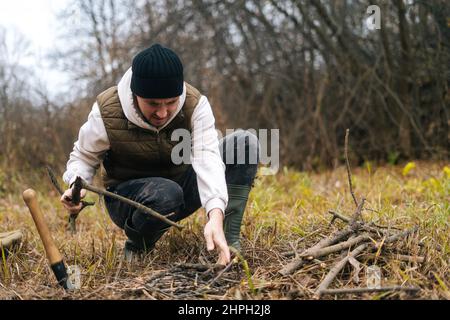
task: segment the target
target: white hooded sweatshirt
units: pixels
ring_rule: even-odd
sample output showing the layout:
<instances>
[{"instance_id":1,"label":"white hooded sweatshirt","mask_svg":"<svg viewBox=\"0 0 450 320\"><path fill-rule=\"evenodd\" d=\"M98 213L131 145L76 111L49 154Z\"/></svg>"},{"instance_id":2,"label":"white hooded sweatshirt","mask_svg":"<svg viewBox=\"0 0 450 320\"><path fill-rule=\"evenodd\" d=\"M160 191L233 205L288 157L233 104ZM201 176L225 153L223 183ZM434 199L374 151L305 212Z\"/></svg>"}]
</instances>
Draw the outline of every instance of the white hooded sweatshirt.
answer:
<instances>
[{"instance_id":1,"label":"white hooded sweatshirt","mask_svg":"<svg viewBox=\"0 0 450 320\"><path fill-rule=\"evenodd\" d=\"M225 166L220 155L218 136L215 126L215 119L210 105L207 98L202 95L192 115L191 121L192 133L192 145L190 160L197 177L197 181L201 203L207 213L214 208L219 208L224 212L228 202L228 196L225 178ZM99 108L95 101L86 123L80 129L78 139L75 143L67 164L67 169L63 176L63 180L70 185L78 175L91 184L96 171L99 167L105 153L110 147L109 141ZM181 109L185 101L186 95L186 86L184 85L183 92L179 100L178 108L164 126L157 128L144 121L138 114L133 104L133 95L130 88L132 71L130 67L118 84L118 94L124 113L128 120L139 127L157 132L161 130L171 122Z\"/></svg>"}]
</instances>

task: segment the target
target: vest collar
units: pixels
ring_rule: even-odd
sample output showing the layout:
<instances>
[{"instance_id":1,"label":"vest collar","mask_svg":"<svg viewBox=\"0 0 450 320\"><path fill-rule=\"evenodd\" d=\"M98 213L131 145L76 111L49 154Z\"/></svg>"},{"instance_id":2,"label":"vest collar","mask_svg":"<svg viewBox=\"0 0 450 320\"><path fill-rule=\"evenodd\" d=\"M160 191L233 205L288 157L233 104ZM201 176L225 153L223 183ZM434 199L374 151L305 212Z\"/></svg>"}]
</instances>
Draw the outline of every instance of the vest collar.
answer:
<instances>
[{"instance_id":1,"label":"vest collar","mask_svg":"<svg viewBox=\"0 0 450 320\"><path fill-rule=\"evenodd\" d=\"M173 117L170 123L167 123L162 127L155 131L155 132L159 132L158 133L165 129L169 129L169 131L171 127L176 126L183 122L185 119L185 114L182 109L176 115L174 118ZM132 122L129 120L128 119L127 125L128 129L143 129L143 128L136 125Z\"/></svg>"}]
</instances>

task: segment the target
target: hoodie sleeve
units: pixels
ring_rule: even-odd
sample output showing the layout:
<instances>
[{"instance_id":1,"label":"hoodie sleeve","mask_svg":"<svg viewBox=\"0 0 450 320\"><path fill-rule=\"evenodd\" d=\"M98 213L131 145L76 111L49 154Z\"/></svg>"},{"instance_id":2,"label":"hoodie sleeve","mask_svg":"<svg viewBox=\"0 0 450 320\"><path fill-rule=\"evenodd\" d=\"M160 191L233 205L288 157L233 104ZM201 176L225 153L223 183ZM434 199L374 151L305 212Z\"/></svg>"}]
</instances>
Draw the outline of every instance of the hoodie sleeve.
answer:
<instances>
[{"instance_id":1,"label":"hoodie sleeve","mask_svg":"<svg viewBox=\"0 0 450 320\"><path fill-rule=\"evenodd\" d=\"M67 163L67 167L63 177L64 182L70 185L74 182L77 176L79 176L89 183L91 184L96 171L99 167L104 154L110 147L109 141L103 121L97 103L94 104L88 118L87 122L83 124L79 131L78 139L74 144L73 150Z\"/></svg>"},{"instance_id":2,"label":"hoodie sleeve","mask_svg":"<svg viewBox=\"0 0 450 320\"><path fill-rule=\"evenodd\" d=\"M192 127L192 143L191 162L194 170L197 176L197 181L201 203L207 213L214 208L220 208L224 214L228 201L228 196L225 177L225 166L220 155L219 148L218 134L215 128L215 119L208 100L205 96L202 96L193 113L191 121Z\"/></svg>"}]
</instances>

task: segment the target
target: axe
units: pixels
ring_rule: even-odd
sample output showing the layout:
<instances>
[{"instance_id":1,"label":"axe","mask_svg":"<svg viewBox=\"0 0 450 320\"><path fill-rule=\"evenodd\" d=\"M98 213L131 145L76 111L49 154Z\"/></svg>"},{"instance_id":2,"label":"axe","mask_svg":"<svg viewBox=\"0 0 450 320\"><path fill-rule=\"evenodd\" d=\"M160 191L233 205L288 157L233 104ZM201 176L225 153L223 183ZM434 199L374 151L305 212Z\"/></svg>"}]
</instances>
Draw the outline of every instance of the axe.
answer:
<instances>
[{"instance_id":1,"label":"axe","mask_svg":"<svg viewBox=\"0 0 450 320\"><path fill-rule=\"evenodd\" d=\"M49 229L39 206L36 193L33 189L28 189L23 192L23 199L27 206L33 219L40 237L44 246L45 252L51 268L59 284L65 289L73 289L73 286L69 279L66 268L62 256L54 242Z\"/></svg>"}]
</instances>

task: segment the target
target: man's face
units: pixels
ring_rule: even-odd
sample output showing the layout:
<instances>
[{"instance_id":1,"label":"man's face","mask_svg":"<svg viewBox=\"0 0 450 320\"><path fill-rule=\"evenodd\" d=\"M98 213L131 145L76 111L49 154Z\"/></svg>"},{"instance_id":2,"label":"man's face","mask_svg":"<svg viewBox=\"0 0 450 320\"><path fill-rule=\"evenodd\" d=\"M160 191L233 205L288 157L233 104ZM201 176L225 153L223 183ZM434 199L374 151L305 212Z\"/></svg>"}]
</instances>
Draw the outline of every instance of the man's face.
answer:
<instances>
[{"instance_id":1,"label":"man's face","mask_svg":"<svg viewBox=\"0 0 450 320\"><path fill-rule=\"evenodd\" d=\"M144 116L153 126L158 127L162 126L170 119L172 115L176 110L178 106L179 101L179 97L170 98L164 99L147 99L136 96L138 106Z\"/></svg>"}]
</instances>

